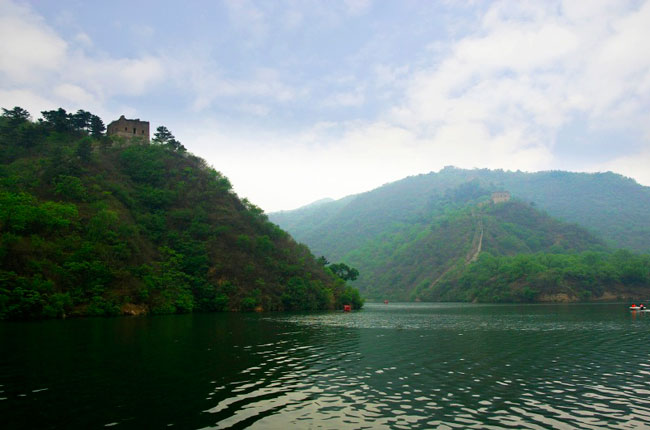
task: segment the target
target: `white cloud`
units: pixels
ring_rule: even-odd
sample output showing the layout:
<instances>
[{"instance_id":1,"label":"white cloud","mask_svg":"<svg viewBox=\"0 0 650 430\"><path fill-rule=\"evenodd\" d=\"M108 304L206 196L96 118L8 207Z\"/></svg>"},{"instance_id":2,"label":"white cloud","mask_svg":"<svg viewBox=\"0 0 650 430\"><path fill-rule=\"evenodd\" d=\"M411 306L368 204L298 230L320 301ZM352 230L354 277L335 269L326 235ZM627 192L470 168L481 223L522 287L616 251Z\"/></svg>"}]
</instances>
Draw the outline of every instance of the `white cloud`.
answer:
<instances>
[{"instance_id":1,"label":"white cloud","mask_svg":"<svg viewBox=\"0 0 650 430\"><path fill-rule=\"evenodd\" d=\"M166 74L163 60L150 56L146 56L139 58L90 58L81 53L68 57L68 67L66 75L74 78L100 97L108 97L118 95L129 95L133 96L140 95L162 82Z\"/></svg>"},{"instance_id":2,"label":"white cloud","mask_svg":"<svg viewBox=\"0 0 650 430\"><path fill-rule=\"evenodd\" d=\"M5 75L4 80L22 84L36 83L42 73L54 72L59 69L65 60L67 44L37 16L31 13L27 7L21 6L8 1L1 1L0 6L0 73Z\"/></svg>"},{"instance_id":3,"label":"white cloud","mask_svg":"<svg viewBox=\"0 0 650 430\"><path fill-rule=\"evenodd\" d=\"M558 167L554 151L559 130L580 118L588 128L626 131L630 129L647 137L650 130L650 57L646 55L644 41L650 40L650 1L643 4L612 2L595 3L586 11L573 3L551 3L498 2L489 8L476 32L460 38L446 49L438 51L428 67L376 67L376 85L396 88L398 84L405 87L403 101L377 120L339 122L324 130L313 130L288 136L264 136L265 147L252 146L260 158L238 168L234 151L226 164L233 166L228 173L242 193L268 210L293 207L325 196L337 197L366 190L410 174L435 170L449 164L465 167L482 167L532 171ZM594 166L596 170L613 169L649 184L650 151L645 150L640 154L618 157L611 162ZM353 105L362 101L350 92L333 94L323 105ZM266 178L263 185L253 179L260 176ZM281 195L270 190L284 190Z\"/></svg>"},{"instance_id":4,"label":"white cloud","mask_svg":"<svg viewBox=\"0 0 650 430\"><path fill-rule=\"evenodd\" d=\"M136 58L113 58L102 54L90 55L83 50L75 50L38 15L28 7L5 0L0 2L0 74L3 78L0 84L3 105L17 105L25 107L37 116L36 112L61 106L70 109L88 109L99 113L106 112L105 104L107 100L120 95L136 96L144 93L164 80L165 70L161 59L151 56ZM85 32L79 32L73 38L72 43L84 48L92 46L93 42Z\"/></svg>"},{"instance_id":5,"label":"white cloud","mask_svg":"<svg viewBox=\"0 0 650 430\"><path fill-rule=\"evenodd\" d=\"M174 57L167 57L164 61L165 68L178 86L190 94L193 99L192 106L193 110L200 111L209 109L216 100L241 98L240 105L264 105L271 102L276 103L289 103L297 98L305 95L304 91L296 88L284 82L284 77L279 72L269 68L260 68L250 73L250 76L233 78L224 76L221 68L213 61L198 59L200 55L194 53L190 56Z\"/></svg>"},{"instance_id":6,"label":"white cloud","mask_svg":"<svg viewBox=\"0 0 650 430\"><path fill-rule=\"evenodd\" d=\"M18 106L23 108L30 112L33 118L34 119L38 118L40 111L56 109L62 105L55 100L40 95L33 91L25 89L13 90L0 89L0 97L1 107L7 108L9 109Z\"/></svg>"},{"instance_id":7,"label":"white cloud","mask_svg":"<svg viewBox=\"0 0 650 430\"><path fill-rule=\"evenodd\" d=\"M650 186L650 169L647 167L650 166L650 149L647 148L639 153L617 158L609 162L594 166L593 166L591 170L596 171L613 171L633 178L642 185Z\"/></svg>"},{"instance_id":8,"label":"white cloud","mask_svg":"<svg viewBox=\"0 0 650 430\"><path fill-rule=\"evenodd\" d=\"M89 35L86 33L82 32L75 34L75 41L84 48L90 48L93 46L93 42Z\"/></svg>"},{"instance_id":9,"label":"white cloud","mask_svg":"<svg viewBox=\"0 0 650 430\"><path fill-rule=\"evenodd\" d=\"M620 9L607 2L595 4L589 20L584 20L572 1L567 12L554 3L499 2L492 6L483 18L481 27L475 35L468 35L452 45L448 55L432 66L415 72L408 86L406 101L394 109L390 118L398 123L432 137L435 142L468 145L454 138L478 127L483 131L467 138L496 143L506 135L521 136L507 145L488 145L497 158L507 159L516 154L535 154L541 167L552 167L552 149L559 129L579 116L585 116L592 127L620 127L624 125L643 129L650 103L650 58L645 52L644 40L650 40L650 1L637 9Z\"/></svg>"},{"instance_id":10,"label":"white cloud","mask_svg":"<svg viewBox=\"0 0 650 430\"><path fill-rule=\"evenodd\" d=\"M511 2L478 3L476 10L486 10L473 26L461 25L452 30L471 28L470 33L436 34L421 44L432 48L408 55L385 56L394 40L385 34L366 38L354 54L323 39L352 20L379 32L405 23L381 22L368 1L269 3L231 0L226 3L229 23L216 44L185 40L182 56L169 50L136 57L110 56L82 30L66 39L29 7L0 0L0 99L5 107L22 106L33 112L59 107L87 109L102 115L109 108L135 117L142 114L129 105L133 96L141 96L141 105L151 93L181 96L173 120L169 125L189 149L209 160L230 177L239 192L267 210L287 209L326 196L337 197L366 190L408 175L435 170L446 165L534 170L558 167L559 161L554 154L562 128L578 125L586 134L602 132L644 136L631 155L621 148L611 162L592 165L593 169L612 169L650 183L646 166L650 163L650 60L645 46L650 38L650 0ZM306 40L321 48L309 58L289 55L295 30L310 25ZM228 117L247 118L245 131L224 120L209 122L226 108ZM333 122L338 107L355 107L360 117ZM160 29L143 26L141 34L132 29L122 29L136 39L154 37ZM281 125L271 130L262 128L280 118L291 118L294 132ZM303 121L300 110L305 107L313 124ZM450 18L471 22L474 14ZM216 57L213 51L224 48L223 43L234 43ZM336 62L336 55L344 51L345 61ZM227 62L244 59L243 52L251 57L234 65ZM269 53L246 48L269 48ZM591 166L589 160L581 160L580 166Z\"/></svg>"},{"instance_id":11,"label":"white cloud","mask_svg":"<svg viewBox=\"0 0 650 430\"><path fill-rule=\"evenodd\" d=\"M95 103L94 97L88 92L79 86L71 84L66 83L64 84L58 85L54 88L53 93L57 98L65 100L78 106L87 106L91 105Z\"/></svg>"},{"instance_id":12,"label":"white cloud","mask_svg":"<svg viewBox=\"0 0 650 430\"><path fill-rule=\"evenodd\" d=\"M310 128L292 133L260 133L253 130L237 130L225 124L204 123L180 129L181 142L190 142L188 149L203 156L231 179L237 192L268 211L297 207L323 196L338 198L353 193L362 192L415 173L436 170L450 164L468 168L482 167L536 170L543 168L552 156L547 148L537 145L526 134L524 129L512 129L494 136L480 123L459 127L452 125L441 128L433 139L420 136L408 128L385 122L352 121L347 123L319 123Z\"/></svg>"}]
</instances>

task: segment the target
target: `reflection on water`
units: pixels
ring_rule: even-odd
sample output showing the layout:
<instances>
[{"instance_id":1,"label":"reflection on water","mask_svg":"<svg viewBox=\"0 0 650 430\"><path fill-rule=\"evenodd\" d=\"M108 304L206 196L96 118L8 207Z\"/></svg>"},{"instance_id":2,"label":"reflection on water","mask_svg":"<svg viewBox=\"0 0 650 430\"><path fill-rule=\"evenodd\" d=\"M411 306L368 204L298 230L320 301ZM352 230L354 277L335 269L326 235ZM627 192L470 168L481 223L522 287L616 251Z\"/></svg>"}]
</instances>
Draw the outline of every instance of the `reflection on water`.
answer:
<instances>
[{"instance_id":1,"label":"reflection on water","mask_svg":"<svg viewBox=\"0 0 650 430\"><path fill-rule=\"evenodd\" d=\"M0 414L12 428L94 428L106 426L122 428L164 427L197 428L405 428L650 428L650 347L649 342L650 314L630 314L623 305L542 305L370 304L362 311L353 313L208 315L82 320L0 325L3 354L0 360Z\"/></svg>"}]
</instances>

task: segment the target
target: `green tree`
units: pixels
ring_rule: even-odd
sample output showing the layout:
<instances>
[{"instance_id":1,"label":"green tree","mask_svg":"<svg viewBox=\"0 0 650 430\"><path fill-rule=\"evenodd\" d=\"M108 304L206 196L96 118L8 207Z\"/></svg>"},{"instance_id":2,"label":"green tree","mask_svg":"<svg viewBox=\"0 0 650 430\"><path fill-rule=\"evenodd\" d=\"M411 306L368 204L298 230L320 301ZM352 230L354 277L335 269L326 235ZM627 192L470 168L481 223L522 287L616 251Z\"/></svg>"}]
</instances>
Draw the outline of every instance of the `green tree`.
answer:
<instances>
[{"instance_id":1,"label":"green tree","mask_svg":"<svg viewBox=\"0 0 650 430\"><path fill-rule=\"evenodd\" d=\"M24 122L29 121L30 115L28 111L20 107L17 106L10 110L2 108L3 113L2 116L9 119L10 125L15 126L19 124Z\"/></svg>"},{"instance_id":2,"label":"green tree","mask_svg":"<svg viewBox=\"0 0 650 430\"><path fill-rule=\"evenodd\" d=\"M79 131L87 130L90 129L91 120L93 115L89 112L83 110L79 110L74 114L70 115L70 122L73 128Z\"/></svg>"},{"instance_id":3,"label":"green tree","mask_svg":"<svg viewBox=\"0 0 650 430\"><path fill-rule=\"evenodd\" d=\"M90 121L90 128L91 136L95 138L99 138L103 136L103 134L106 129L106 128L101 118L96 115L92 115Z\"/></svg>"},{"instance_id":4,"label":"green tree","mask_svg":"<svg viewBox=\"0 0 650 430\"><path fill-rule=\"evenodd\" d=\"M316 259L318 260L316 260L319 265L326 266L330 263L325 256L321 256Z\"/></svg>"},{"instance_id":5,"label":"green tree","mask_svg":"<svg viewBox=\"0 0 650 430\"><path fill-rule=\"evenodd\" d=\"M54 131L61 132L65 132L71 129L72 123L71 125L70 116L64 109L60 108L58 110L44 111L41 112L45 123L51 127Z\"/></svg>"},{"instance_id":6,"label":"green tree","mask_svg":"<svg viewBox=\"0 0 650 430\"><path fill-rule=\"evenodd\" d=\"M357 279L359 275L359 271L355 268L350 267L342 262L337 264L332 264L328 267L335 275L342 279L346 281L353 281Z\"/></svg>"},{"instance_id":7,"label":"green tree","mask_svg":"<svg viewBox=\"0 0 650 430\"><path fill-rule=\"evenodd\" d=\"M168 144L169 140L174 140L175 138L171 132L164 126L159 126L154 134L152 141L157 144L164 145Z\"/></svg>"},{"instance_id":8,"label":"green tree","mask_svg":"<svg viewBox=\"0 0 650 430\"><path fill-rule=\"evenodd\" d=\"M157 144L166 146L177 152L185 152L186 149L174 136L165 126L159 126L154 134L152 141Z\"/></svg>"},{"instance_id":9,"label":"green tree","mask_svg":"<svg viewBox=\"0 0 650 430\"><path fill-rule=\"evenodd\" d=\"M54 182L55 186L54 190L55 194L60 195L67 199L83 201L87 198L87 193L82 181L78 177L65 175L59 175Z\"/></svg>"}]
</instances>

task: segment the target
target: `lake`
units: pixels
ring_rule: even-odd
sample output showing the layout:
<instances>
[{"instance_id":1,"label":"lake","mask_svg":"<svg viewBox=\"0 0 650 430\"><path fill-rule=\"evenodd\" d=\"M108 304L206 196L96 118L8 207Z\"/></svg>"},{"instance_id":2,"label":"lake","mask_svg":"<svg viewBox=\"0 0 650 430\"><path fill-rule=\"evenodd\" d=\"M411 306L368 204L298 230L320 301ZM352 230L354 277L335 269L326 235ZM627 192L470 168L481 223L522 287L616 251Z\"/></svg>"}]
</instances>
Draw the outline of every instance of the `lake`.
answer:
<instances>
[{"instance_id":1,"label":"lake","mask_svg":"<svg viewBox=\"0 0 650 430\"><path fill-rule=\"evenodd\" d=\"M101 428L202 428L313 429L516 428L650 428L650 314L629 312L623 304L520 305L436 304L370 304L358 312L238 314L208 314L86 319L0 324L0 415L3 429L28 428L96 429Z\"/></svg>"}]
</instances>

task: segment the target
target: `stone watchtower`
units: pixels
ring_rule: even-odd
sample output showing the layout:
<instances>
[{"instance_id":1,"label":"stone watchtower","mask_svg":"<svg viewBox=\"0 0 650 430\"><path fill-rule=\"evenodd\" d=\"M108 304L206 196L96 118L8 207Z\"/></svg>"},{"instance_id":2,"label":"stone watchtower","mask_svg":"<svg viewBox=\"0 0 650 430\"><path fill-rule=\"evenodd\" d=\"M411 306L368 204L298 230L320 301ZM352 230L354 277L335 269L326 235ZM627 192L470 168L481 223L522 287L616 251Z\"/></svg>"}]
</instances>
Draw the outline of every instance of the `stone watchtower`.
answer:
<instances>
[{"instance_id":1,"label":"stone watchtower","mask_svg":"<svg viewBox=\"0 0 650 430\"><path fill-rule=\"evenodd\" d=\"M506 191L501 191L503 192L493 192L491 198L493 203L495 203L495 204L509 201L511 197L510 193Z\"/></svg>"},{"instance_id":2,"label":"stone watchtower","mask_svg":"<svg viewBox=\"0 0 650 430\"><path fill-rule=\"evenodd\" d=\"M123 114L119 119L112 122L107 126L107 135L114 135L130 139L136 137L142 137L145 143L149 143L150 141L149 133L150 129L148 121L141 121L138 119L126 119Z\"/></svg>"}]
</instances>

